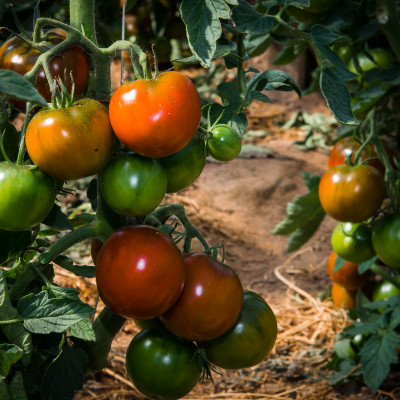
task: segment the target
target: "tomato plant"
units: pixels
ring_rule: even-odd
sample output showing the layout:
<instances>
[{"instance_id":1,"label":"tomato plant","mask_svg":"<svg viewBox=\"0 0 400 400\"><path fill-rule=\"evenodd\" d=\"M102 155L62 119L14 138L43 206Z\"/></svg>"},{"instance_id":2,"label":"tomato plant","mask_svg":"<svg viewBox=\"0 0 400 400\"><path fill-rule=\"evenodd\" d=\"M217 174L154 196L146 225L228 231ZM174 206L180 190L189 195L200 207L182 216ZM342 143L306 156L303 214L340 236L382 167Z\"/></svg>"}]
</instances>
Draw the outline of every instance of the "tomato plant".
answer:
<instances>
[{"instance_id":1,"label":"tomato plant","mask_svg":"<svg viewBox=\"0 0 400 400\"><path fill-rule=\"evenodd\" d=\"M96 281L99 293L103 301L110 309L123 316L140 319L153 318L169 310L174 304L182 292L185 279L185 264L182 254L170 238L158 229L148 226L129 226L117 230L104 244L98 256L96 266Z\"/></svg>"},{"instance_id":2,"label":"tomato plant","mask_svg":"<svg viewBox=\"0 0 400 400\"><path fill-rule=\"evenodd\" d=\"M166 191L169 193L177 192L182 190L191 185L200 175L204 168L206 156L205 146L204 141L196 137L194 137L188 145L187 145L181 150L169 156L161 158L159 160L167 175L167 187Z\"/></svg>"},{"instance_id":3,"label":"tomato plant","mask_svg":"<svg viewBox=\"0 0 400 400\"><path fill-rule=\"evenodd\" d=\"M338 0L324 0L320 1L316 0L310 0L310 7L298 8L294 6L290 6L287 8L287 12L290 16L294 16L298 21L306 23L316 23L321 22L326 15L328 11L332 9L338 2Z\"/></svg>"},{"instance_id":4,"label":"tomato plant","mask_svg":"<svg viewBox=\"0 0 400 400\"><path fill-rule=\"evenodd\" d=\"M336 165L324 173L319 184L319 196L322 206L327 213L338 221L347 222L360 222L365 220L372 216L379 208L383 200L385 193L385 188L383 176L376 168L366 165L346 166L348 165Z\"/></svg>"},{"instance_id":5,"label":"tomato plant","mask_svg":"<svg viewBox=\"0 0 400 400\"><path fill-rule=\"evenodd\" d=\"M334 282L332 286L332 299L334 303L337 307L347 309L351 309L356 307L356 291L351 291L345 288L339 284L335 282Z\"/></svg>"},{"instance_id":6,"label":"tomato plant","mask_svg":"<svg viewBox=\"0 0 400 400\"><path fill-rule=\"evenodd\" d=\"M108 162L111 156L113 144L113 135L106 108L96 100L86 98L77 101L67 108L41 110L33 117L28 126L26 134L26 144L29 155L33 162L43 171L49 175L60 180L73 180L92 175L100 171Z\"/></svg>"},{"instance_id":7,"label":"tomato plant","mask_svg":"<svg viewBox=\"0 0 400 400\"><path fill-rule=\"evenodd\" d=\"M202 363L196 354L197 350L196 346L192 343L183 340L164 330L154 328L143 330L133 338L128 348L126 355L126 368L129 377L137 389L149 398L171 400L177 399L184 396L192 390L199 380L202 372Z\"/></svg>"},{"instance_id":8,"label":"tomato plant","mask_svg":"<svg viewBox=\"0 0 400 400\"><path fill-rule=\"evenodd\" d=\"M16 128L11 123L7 122L4 127L2 132L1 132L4 149L7 157L12 161L16 161L18 153L20 139L20 135ZM1 151L0 154L0 161L4 161L4 157Z\"/></svg>"},{"instance_id":9,"label":"tomato plant","mask_svg":"<svg viewBox=\"0 0 400 400\"><path fill-rule=\"evenodd\" d=\"M331 239L332 247L335 253L345 260L355 263L360 263L368 260L374 256L375 252L371 240L371 229L363 224L346 222L337 224L332 234Z\"/></svg>"},{"instance_id":10,"label":"tomato plant","mask_svg":"<svg viewBox=\"0 0 400 400\"><path fill-rule=\"evenodd\" d=\"M170 71L161 74L157 77L152 79L140 79L123 85L116 90L111 98L109 110L111 123L116 136L133 151L144 156L158 158L167 156L181 150L189 143L196 133L200 119L201 113L200 98L195 87L188 77L178 72Z\"/></svg>"},{"instance_id":11,"label":"tomato plant","mask_svg":"<svg viewBox=\"0 0 400 400\"><path fill-rule=\"evenodd\" d=\"M277 324L275 315L267 303L262 297L255 293L250 291L244 291L243 306L239 318L234 326L227 332L223 335L212 340L200 343L205 350L208 360L212 363L224 369L238 369L251 367L261 362L271 351L275 343L277 335Z\"/></svg>"},{"instance_id":12,"label":"tomato plant","mask_svg":"<svg viewBox=\"0 0 400 400\"><path fill-rule=\"evenodd\" d=\"M100 174L100 179L101 189L105 200L109 207L119 214L127 216L143 216L154 210L161 202L166 192L167 186L167 175L165 171L157 160L144 157L134 154L121 154L112 159Z\"/></svg>"},{"instance_id":13,"label":"tomato plant","mask_svg":"<svg viewBox=\"0 0 400 400\"><path fill-rule=\"evenodd\" d=\"M373 226L372 237L372 243L377 256L387 265L394 268L400 268L400 255L398 251L398 247L400 244L400 214L398 213L387 215L384 219L380 221Z\"/></svg>"},{"instance_id":14,"label":"tomato plant","mask_svg":"<svg viewBox=\"0 0 400 400\"><path fill-rule=\"evenodd\" d=\"M16 165L3 162L0 165L0 191L2 194L0 204L0 229L16 231L20 231L28 229L38 224L48 215L52 208L56 195L56 186L53 180L44 174L34 166L28 165Z\"/></svg>"},{"instance_id":15,"label":"tomato plant","mask_svg":"<svg viewBox=\"0 0 400 400\"><path fill-rule=\"evenodd\" d=\"M68 88L70 92L72 85L71 80L69 77L71 72L75 86L75 93L79 95L84 93L88 82L89 72L89 58L80 46L73 46L53 58L49 64L50 71L53 78L58 77L64 82L64 73L69 78ZM21 40L19 36L14 36L3 43L0 49L0 69L9 69L23 75L32 69L38 58L43 53L40 49L31 45L28 41ZM36 80L36 86L40 94L45 98L48 103L51 99L51 93L44 70L40 70ZM65 31L58 29L46 33L46 40L48 44L54 45L64 40L66 35ZM21 109L24 105L23 102L16 102L17 106Z\"/></svg>"},{"instance_id":16,"label":"tomato plant","mask_svg":"<svg viewBox=\"0 0 400 400\"><path fill-rule=\"evenodd\" d=\"M218 124L211 129L211 136L207 140L207 150L210 155L215 159L221 161L230 161L236 158L240 153L242 145L240 137L234 129L228 125L222 124Z\"/></svg>"},{"instance_id":17,"label":"tomato plant","mask_svg":"<svg viewBox=\"0 0 400 400\"><path fill-rule=\"evenodd\" d=\"M207 254L194 253L185 256L186 270L186 278L182 294L174 305L161 316L161 320L168 329L175 334L187 340L202 341L213 339L227 332L235 323L239 316L243 302L243 291L241 283L235 272L229 267L219 262Z\"/></svg>"},{"instance_id":18,"label":"tomato plant","mask_svg":"<svg viewBox=\"0 0 400 400\"><path fill-rule=\"evenodd\" d=\"M372 300L375 301L384 300L390 297L400 295L400 289L390 282L385 280L382 280L376 284L373 290L372 296ZM395 279L399 282L400 282L400 278L398 275Z\"/></svg>"},{"instance_id":19,"label":"tomato plant","mask_svg":"<svg viewBox=\"0 0 400 400\"><path fill-rule=\"evenodd\" d=\"M338 255L334 252L332 252L329 257L327 264L327 268L329 275L333 282L337 283L341 286L348 290L353 291L362 288L368 284L370 275L370 272L368 271L361 275L358 272L358 264L349 261L345 262L343 266L338 270L334 272L335 263Z\"/></svg>"}]
</instances>

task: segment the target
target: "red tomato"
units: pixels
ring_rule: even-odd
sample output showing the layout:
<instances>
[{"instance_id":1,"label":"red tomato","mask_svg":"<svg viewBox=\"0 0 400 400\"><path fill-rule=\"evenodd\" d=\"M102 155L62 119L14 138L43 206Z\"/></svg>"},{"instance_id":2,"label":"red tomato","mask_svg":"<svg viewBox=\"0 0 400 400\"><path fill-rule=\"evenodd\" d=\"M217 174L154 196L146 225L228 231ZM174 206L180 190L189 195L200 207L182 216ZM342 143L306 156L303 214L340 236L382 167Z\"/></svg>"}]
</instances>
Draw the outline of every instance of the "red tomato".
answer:
<instances>
[{"instance_id":1,"label":"red tomato","mask_svg":"<svg viewBox=\"0 0 400 400\"><path fill-rule=\"evenodd\" d=\"M171 308L181 294L185 279L185 262L182 254L171 238L158 229L148 226L128 226L118 230L105 242L98 255L96 262L96 278L99 294L104 303L113 311L125 317L143 319L156 317Z\"/></svg>"},{"instance_id":2,"label":"red tomato","mask_svg":"<svg viewBox=\"0 0 400 400\"><path fill-rule=\"evenodd\" d=\"M322 207L329 215L339 221L346 222L360 222L369 218L378 210L385 196L385 188L384 179L380 172L374 167L367 165L347 166L349 165L336 165L325 172L321 178L319 186L319 196Z\"/></svg>"},{"instance_id":3,"label":"red tomato","mask_svg":"<svg viewBox=\"0 0 400 400\"><path fill-rule=\"evenodd\" d=\"M354 162L355 154L360 147L360 144L354 137L350 136L339 140L332 148L329 156L328 167L331 168L332 166L345 164L346 157L351 155L351 161ZM376 167L383 175L385 172L385 168L382 162L378 157L373 144L368 144L362 155L362 161L370 159L367 164ZM399 159L398 151L392 141L384 139L380 140L393 166L395 166L394 159Z\"/></svg>"},{"instance_id":4,"label":"red tomato","mask_svg":"<svg viewBox=\"0 0 400 400\"><path fill-rule=\"evenodd\" d=\"M72 71L75 87L75 94L83 94L88 82L89 72L89 62L87 54L79 47L75 46L65 51L52 59L49 65L50 70L53 77L59 76L64 82L64 71L66 70L68 81L68 89L70 92L72 85L71 86L70 72ZM0 49L0 69L7 69L12 70L22 75L31 70L41 53L40 51L29 46L30 45L15 36L3 43ZM44 70L41 70L37 78L36 86L40 94L45 98L48 103L51 99L51 94ZM66 32L59 29L52 30L61 36L51 36L46 40L53 45L61 42L65 38ZM24 108L24 102L18 100L15 105L19 108Z\"/></svg>"},{"instance_id":5,"label":"red tomato","mask_svg":"<svg viewBox=\"0 0 400 400\"><path fill-rule=\"evenodd\" d=\"M240 314L243 302L243 291L241 283L235 272L227 266L219 262L209 255L197 253L185 255L187 274L184 289L181 296L173 307L161 316L161 320L168 329L175 334L187 340L200 341L209 340L220 336L229 330L236 322Z\"/></svg>"},{"instance_id":6,"label":"red tomato","mask_svg":"<svg viewBox=\"0 0 400 400\"><path fill-rule=\"evenodd\" d=\"M337 271L333 273L337 254L334 252L332 252L328 260L327 267L328 273L332 281L339 284L348 290L356 290L362 288L368 284L370 275L370 270L361 275L358 272L358 264L352 262L346 261L344 265Z\"/></svg>"},{"instance_id":7,"label":"red tomato","mask_svg":"<svg viewBox=\"0 0 400 400\"><path fill-rule=\"evenodd\" d=\"M111 99L109 109L111 123L115 133L120 140L133 151L144 156L155 158L164 157L182 149L190 142L197 130L201 115L201 109L200 98L195 87L188 77L178 72L170 71L161 74L153 79L140 79L123 85L116 90Z\"/></svg>"},{"instance_id":8,"label":"red tomato","mask_svg":"<svg viewBox=\"0 0 400 400\"><path fill-rule=\"evenodd\" d=\"M108 162L111 156L114 138L106 108L96 100L86 98L75 102L72 106L62 109L45 109L38 112L29 123L26 134L26 144L29 155L33 162L43 171L50 176L62 180L73 180L92 175L100 171Z\"/></svg>"}]
</instances>

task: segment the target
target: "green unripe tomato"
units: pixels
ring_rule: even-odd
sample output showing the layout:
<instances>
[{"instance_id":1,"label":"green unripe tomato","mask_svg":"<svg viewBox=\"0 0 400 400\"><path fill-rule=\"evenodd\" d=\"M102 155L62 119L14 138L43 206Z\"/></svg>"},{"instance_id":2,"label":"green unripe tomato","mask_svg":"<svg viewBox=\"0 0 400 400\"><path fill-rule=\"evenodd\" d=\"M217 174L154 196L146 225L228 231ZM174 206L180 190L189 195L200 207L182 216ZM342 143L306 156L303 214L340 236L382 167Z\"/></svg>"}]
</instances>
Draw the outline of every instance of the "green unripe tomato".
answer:
<instances>
[{"instance_id":1,"label":"green unripe tomato","mask_svg":"<svg viewBox=\"0 0 400 400\"><path fill-rule=\"evenodd\" d=\"M167 175L168 184L167 185L167 192L172 193L177 192L186 188L192 184L200 175L204 168L206 156L205 146L204 142L196 137L194 137L189 144L179 151L167 157L160 158L159 161L165 170Z\"/></svg>"},{"instance_id":2,"label":"green unripe tomato","mask_svg":"<svg viewBox=\"0 0 400 400\"><path fill-rule=\"evenodd\" d=\"M385 280L383 280L377 284L373 290L372 298L373 302L386 299L393 296L400 295L400 289L398 288L390 282ZM396 280L400 283L400 276L396 276Z\"/></svg>"},{"instance_id":3,"label":"green unripe tomato","mask_svg":"<svg viewBox=\"0 0 400 400\"><path fill-rule=\"evenodd\" d=\"M52 208L56 195L56 186L54 181L35 166L29 165L18 165L2 162L0 165L0 229L15 231L22 231L31 228L39 223L48 215Z\"/></svg>"},{"instance_id":4,"label":"green unripe tomato","mask_svg":"<svg viewBox=\"0 0 400 400\"><path fill-rule=\"evenodd\" d=\"M336 226L332 234L331 239L332 248L336 253L338 255L345 260L355 263L360 263L368 260L375 255L371 240L371 230L365 225L361 223L341 222L336 225Z\"/></svg>"},{"instance_id":5,"label":"green unripe tomato","mask_svg":"<svg viewBox=\"0 0 400 400\"><path fill-rule=\"evenodd\" d=\"M112 159L100 174L100 182L101 188L105 201L112 210L121 215L134 217L137 216L143 216L154 210L161 202L166 192L167 184L167 176L165 171L158 161L135 154L122 154Z\"/></svg>"},{"instance_id":6,"label":"green unripe tomato","mask_svg":"<svg viewBox=\"0 0 400 400\"><path fill-rule=\"evenodd\" d=\"M205 350L208 360L212 363L224 369L238 369L251 367L261 362L271 351L275 343L277 335L277 324L275 315L267 303L262 297L255 293L250 291L244 291L244 296L242 310L238 320L234 326L226 333L221 336L209 341L202 342L201 345Z\"/></svg>"},{"instance_id":7,"label":"green unripe tomato","mask_svg":"<svg viewBox=\"0 0 400 400\"><path fill-rule=\"evenodd\" d=\"M219 161L230 161L236 158L240 153L242 144L239 136L235 130L231 126L224 124L219 124L214 127L211 131L211 137L207 139L206 147L209 154L215 159Z\"/></svg>"}]
</instances>

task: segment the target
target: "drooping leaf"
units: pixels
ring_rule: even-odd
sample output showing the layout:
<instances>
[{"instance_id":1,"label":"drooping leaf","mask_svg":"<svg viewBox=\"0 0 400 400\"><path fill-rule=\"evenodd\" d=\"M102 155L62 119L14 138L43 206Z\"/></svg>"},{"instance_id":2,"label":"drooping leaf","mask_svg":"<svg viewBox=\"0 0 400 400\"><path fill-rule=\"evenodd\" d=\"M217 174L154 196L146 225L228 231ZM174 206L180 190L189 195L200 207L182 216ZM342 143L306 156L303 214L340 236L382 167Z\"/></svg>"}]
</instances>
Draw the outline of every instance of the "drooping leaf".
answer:
<instances>
[{"instance_id":1,"label":"drooping leaf","mask_svg":"<svg viewBox=\"0 0 400 400\"><path fill-rule=\"evenodd\" d=\"M95 277L95 267L93 266L83 265L79 265L73 264L73 263L68 257L61 255L54 259L54 263L71 272L78 276L87 277L87 278L91 278Z\"/></svg>"},{"instance_id":2,"label":"drooping leaf","mask_svg":"<svg viewBox=\"0 0 400 400\"><path fill-rule=\"evenodd\" d=\"M264 53L269 47L273 42L273 41L269 32L265 32L257 34L249 34L245 36L243 40L244 46L246 50L247 55L251 58L256 57Z\"/></svg>"},{"instance_id":3,"label":"drooping leaf","mask_svg":"<svg viewBox=\"0 0 400 400\"><path fill-rule=\"evenodd\" d=\"M44 400L69 400L74 398L75 391L80 389L83 387L84 379L84 366L88 361L88 357L85 351L79 348L64 345L64 347L56 359L54 359L47 369L43 377L42 382L41 398Z\"/></svg>"},{"instance_id":4,"label":"drooping leaf","mask_svg":"<svg viewBox=\"0 0 400 400\"><path fill-rule=\"evenodd\" d=\"M232 9L232 19L235 24L235 30L241 33L256 34L263 34L270 31L276 18L260 13L246 1L240 0L238 5Z\"/></svg>"},{"instance_id":5,"label":"drooping leaf","mask_svg":"<svg viewBox=\"0 0 400 400\"><path fill-rule=\"evenodd\" d=\"M23 355L23 350L17 346L13 344L1 343L0 346L0 377L7 377L8 374L12 365L16 363Z\"/></svg>"},{"instance_id":6,"label":"drooping leaf","mask_svg":"<svg viewBox=\"0 0 400 400\"><path fill-rule=\"evenodd\" d=\"M93 308L89 305L77 299L77 300L68 297L60 298L49 298L47 291L43 291L38 294L28 294L19 300L17 307L20 316L24 321L24 327L31 332L45 334L53 332L57 333L61 333L65 331L71 326L93 313Z\"/></svg>"},{"instance_id":7,"label":"drooping leaf","mask_svg":"<svg viewBox=\"0 0 400 400\"><path fill-rule=\"evenodd\" d=\"M8 388L10 395L10 400L28 400L28 397L24 388L24 379L21 370L17 370L12 378L10 384L9 382Z\"/></svg>"},{"instance_id":8,"label":"drooping leaf","mask_svg":"<svg viewBox=\"0 0 400 400\"><path fill-rule=\"evenodd\" d=\"M32 231L25 231L17 232L2 230L0 228L0 264L4 263L13 258L19 255L30 243L32 239Z\"/></svg>"},{"instance_id":9,"label":"drooping leaf","mask_svg":"<svg viewBox=\"0 0 400 400\"><path fill-rule=\"evenodd\" d=\"M12 98L28 101L43 107L47 107L47 103L43 97L39 93L35 87L25 78L16 72L11 70L1 69L0 72L0 94L6 95Z\"/></svg>"},{"instance_id":10,"label":"drooping leaf","mask_svg":"<svg viewBox=\"0 0 400 400\"><path fill-rule=\"evenodd\" d=\"M333 272L335 273L341 269L344 265L346 262L347 261L341 258L342 257L337 256L335 260L335 263Z\"/></svg>"},{"instance_id":11,"label":"drooping leaf","mask_svg":"<svg viewBox=\"0 0 400 400\"><path fill-rule=\"evenodd\" d=\"M71 326L67 329L68 334L76 338L78 338L87 341L94 341L96 340L96 336L91 323L89 319L85 318Z\"/></svg>"},{"instance_id":12,"label":"drooping leaf","mask_svg":"<svg viewBox=\"0 0 400 400\"><path fill-rule=\"evenodd\" d=\"M358 272L360 275L364 273L370 269L378 259L378 257L376 256L364 262L358 264Z\"/></svg>"},{"instance_id":13,"label":"drooping leaf","mask_svg":"<svg viewBox=\"0 0 400 400\"><path fill-rule=\"evenodd\" d=\"M294 46L285 46L280 52L271 62L271 64L278 65L285 65L293 61L309 47L309 44L306 42L301 42L301 43L293 45Z\"/></svg>"},{"instance_id":14,"label":"drooping leaf","mask_svg":"<svg viewBox=\"0 0 400 400\"><path fill-rule=\"evenodd\" d=\"M44 224L52 228L63 230L71 230L74 228L73 227L68 218L61 210L60 206L56 204L54 204L52 209L49 214L42 222Z\"/></svg>"}]
</instances>

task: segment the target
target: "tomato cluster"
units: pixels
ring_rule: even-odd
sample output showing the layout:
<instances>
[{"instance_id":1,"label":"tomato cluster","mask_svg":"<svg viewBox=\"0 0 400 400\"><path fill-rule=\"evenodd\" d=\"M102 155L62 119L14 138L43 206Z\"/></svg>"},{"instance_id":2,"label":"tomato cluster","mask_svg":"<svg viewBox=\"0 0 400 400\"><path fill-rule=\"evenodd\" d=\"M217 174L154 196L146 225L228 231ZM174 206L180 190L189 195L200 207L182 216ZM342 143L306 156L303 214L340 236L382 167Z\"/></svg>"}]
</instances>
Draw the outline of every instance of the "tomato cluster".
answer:
<instances>
[{"instance_id":1,"label":"tomato cluster","mask_svg":"<svg viewBox=\"0 0 400 400\"><path fill-rule=\"evenodd\" d=\"M258 364L270 353L276 340L277 328L275 315L263 298L253 292L243 291L241 281L231 268L205 253L182 254L170 236L151 226L137 225L120 228L103 244L96 258L96 282L101 299L113 311L126 317L134 318L138 326L144 328L132 341L127 352L127 372L132 381L145 395L164 399L181 397L188 393L199 380L204 360L200 355L202 348L210 362L222 368L231 369L245 368ZM99 243L93 242L94 247Z\"/></svg>"}]
</instances>

